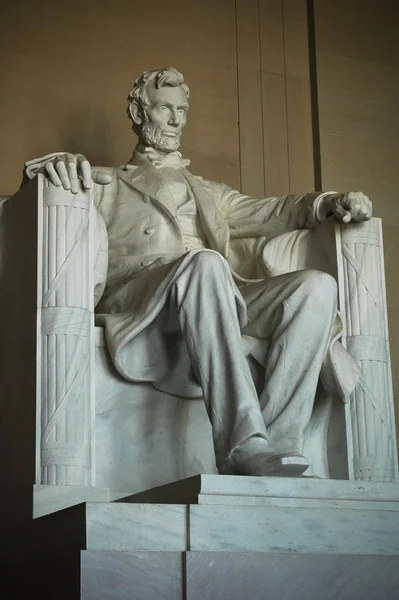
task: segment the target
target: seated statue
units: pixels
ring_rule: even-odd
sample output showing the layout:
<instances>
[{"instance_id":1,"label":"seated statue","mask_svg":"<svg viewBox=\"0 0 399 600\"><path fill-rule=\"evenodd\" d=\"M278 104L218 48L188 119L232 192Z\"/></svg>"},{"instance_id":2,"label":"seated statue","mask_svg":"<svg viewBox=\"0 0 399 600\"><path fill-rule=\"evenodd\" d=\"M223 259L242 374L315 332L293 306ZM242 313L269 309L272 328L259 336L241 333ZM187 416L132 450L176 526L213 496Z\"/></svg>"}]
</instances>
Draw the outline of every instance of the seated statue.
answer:
<instances>
[{"instance_id":1,"label":"seated statue","mask_svg":"<svg viewBox=\"0 0 399 600\"><path fill-rule=\"evenodd\" d=\"M268 277L259 260L268 241L286 232L315 227L331 214L344 223L365 221L371 217L371 202L362 192L327 192L254 199L220 183L207 181L190 173L188 163L178 151L188 111L189 90L181 74L173 68L144 72L136 81L128 99L128 111L139 141L128 164L116 168L92 167L84 156L58 152L26 163L26 180L44 172L54 184L76 193L81 183L86 190L93 186L100 233L108 232L108 271L99 275L95 292L97 323L105 326L107 345L116 370L127 380L152 382L155 387L183 397L203 397L211 424L217 468L220 474L261 476L268 475L301 476L309 466L303 454L304 432L311 416L318 384L346 402L356 383L357 366L341 345L339 354L333 332L337 312L336 281L328 274L314 269ZM232 261L235 241L251 237L259 242L250 248L254 277L249 277ZM255 386L248 358L264 368L263 386Z\"/></svg>"}]
</instances>

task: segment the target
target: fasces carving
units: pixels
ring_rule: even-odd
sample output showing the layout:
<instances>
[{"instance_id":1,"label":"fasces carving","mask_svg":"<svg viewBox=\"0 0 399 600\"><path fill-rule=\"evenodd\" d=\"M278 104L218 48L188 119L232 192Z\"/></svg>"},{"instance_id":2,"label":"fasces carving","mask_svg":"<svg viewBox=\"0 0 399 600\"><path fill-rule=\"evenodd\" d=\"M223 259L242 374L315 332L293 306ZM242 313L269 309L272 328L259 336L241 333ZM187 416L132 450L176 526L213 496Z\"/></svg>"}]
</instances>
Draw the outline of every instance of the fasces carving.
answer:
<instances>
[{"instance_id":1,"label":"fasces carving","mask_svg":"<svg viewBox=\"0 0 399 600\"><path fill-rule=\"evenodd\" d=\"M373 219L367 223L345 226L337 225L337 243L340 286L340 306L346 327L346 334L342 340L349 352L358 362L362 370L362 375L347 407L347 432L352 441L352 453L348 453L350 474L355 479L376 482L398 480L398 470L391 370L389 348L381 220Z\"/></svg>"},{"instance_id":2,"label":"fasces carving","mask_svg":"<svg viewBox=\"0 0 399 600\"><path fill-rule=\"evenodd\" d=\"M42 266L41 285L38 290L39 313L38 318L41 364L40 437L40 483L58 485L91 485L93 476L91 439L93 400L92 364L94 347L93 342L93 308L92 195L90 191L82 191L75 195L53 185L42 176L42 206L39 193L39 209L42 213L41 247L39 244L39 262Z\"/></svg>"}]
</instances>

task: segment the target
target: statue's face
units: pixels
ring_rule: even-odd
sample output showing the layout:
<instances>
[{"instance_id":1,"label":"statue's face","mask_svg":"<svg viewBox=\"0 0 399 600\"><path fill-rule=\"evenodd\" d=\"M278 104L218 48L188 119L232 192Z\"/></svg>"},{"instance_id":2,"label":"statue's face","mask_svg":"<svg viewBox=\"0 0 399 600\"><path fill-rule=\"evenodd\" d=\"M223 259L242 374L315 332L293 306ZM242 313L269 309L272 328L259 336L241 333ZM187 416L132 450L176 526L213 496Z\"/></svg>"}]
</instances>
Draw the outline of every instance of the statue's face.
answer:
<instances>
[{"instance_id":1,"label":"statue's face","mask_svg":"<svg viewBox=\"0 0 399 600\"><path fill-rule=\"evenodd\" d=\"M146 115L142 126L141 137L145 144L163 152L168 152L175 151L179 148L181 134L187 118L188 104L186 93L181 86L175 87L162 87L158 89L151 86L147 91L150 104L146 109Z\"/></svg>"}]
</instances>

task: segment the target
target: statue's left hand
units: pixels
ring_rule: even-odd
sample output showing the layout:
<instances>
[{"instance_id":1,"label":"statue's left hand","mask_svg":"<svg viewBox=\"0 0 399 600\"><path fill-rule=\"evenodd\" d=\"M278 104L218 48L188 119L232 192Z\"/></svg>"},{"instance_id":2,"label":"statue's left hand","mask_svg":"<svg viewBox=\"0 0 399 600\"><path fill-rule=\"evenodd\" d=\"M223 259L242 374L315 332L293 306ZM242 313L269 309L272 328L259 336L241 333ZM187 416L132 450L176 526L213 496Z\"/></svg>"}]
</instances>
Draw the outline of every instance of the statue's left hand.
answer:
<instances>
[{"instance_id":1,"label":"statue's left hand","mask_svg":"<svg viewBox=\"0 0 399 600\"><path fill-rule=\"evenodd\" d=\"M360 222L365 221L370 219L372 215L372 204L368 197L362 192L351 192L339 193L333 193L325 197L325 199L331 212L335 215L335 217L345 223L349 223L351 221Z\"/></svg>"}]
</instances>

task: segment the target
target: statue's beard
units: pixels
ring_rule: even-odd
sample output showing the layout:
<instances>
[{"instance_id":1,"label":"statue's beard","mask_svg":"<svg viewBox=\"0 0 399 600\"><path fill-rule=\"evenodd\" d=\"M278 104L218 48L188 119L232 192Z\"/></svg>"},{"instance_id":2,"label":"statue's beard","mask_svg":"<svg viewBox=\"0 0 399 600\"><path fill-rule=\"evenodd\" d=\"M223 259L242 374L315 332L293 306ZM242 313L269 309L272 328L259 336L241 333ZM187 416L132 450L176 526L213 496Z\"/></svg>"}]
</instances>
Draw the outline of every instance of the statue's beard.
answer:
<instances>
[{"instance_id":1,"label":"statue's beard","mask_svg":"<svg viewBox=\"0 0 399 600\"><path fill-rule=\"evenodd\" d=\"M141 137L146 145L154 148L159 151L168 152L176 151L180 146L180 142L181 132L173 132L176 134L172 136L165 135L165 134L160 127L155 127L147 120L143 125L141 133Z\"/></svg>"}]
</instances>

